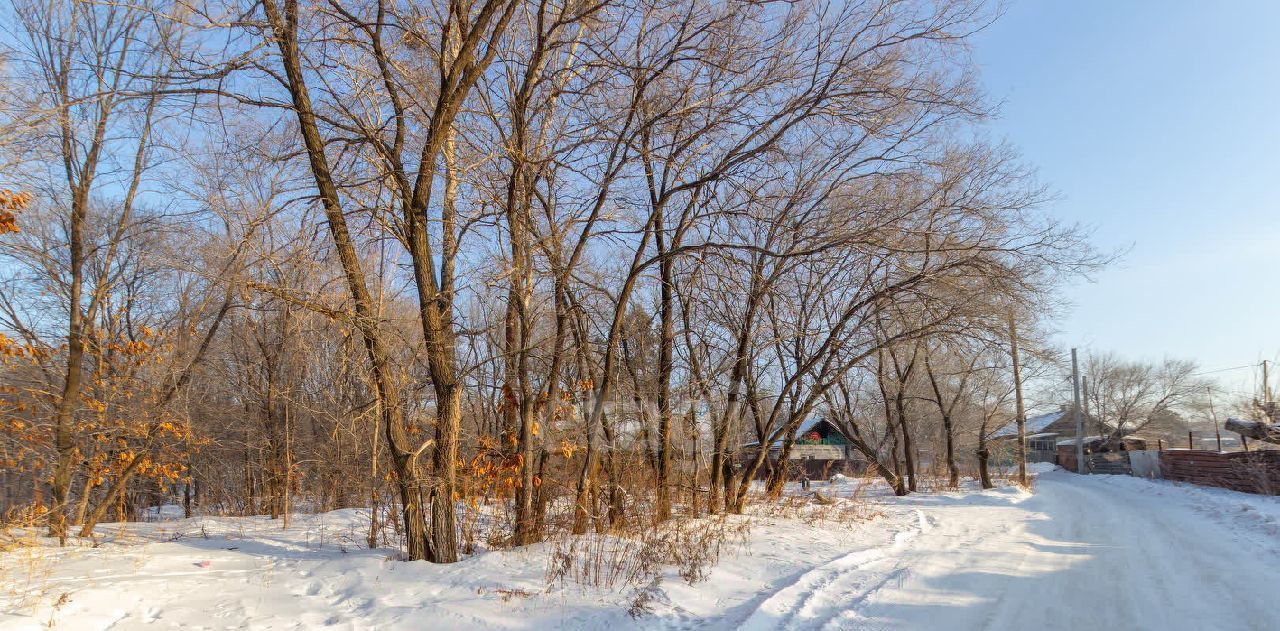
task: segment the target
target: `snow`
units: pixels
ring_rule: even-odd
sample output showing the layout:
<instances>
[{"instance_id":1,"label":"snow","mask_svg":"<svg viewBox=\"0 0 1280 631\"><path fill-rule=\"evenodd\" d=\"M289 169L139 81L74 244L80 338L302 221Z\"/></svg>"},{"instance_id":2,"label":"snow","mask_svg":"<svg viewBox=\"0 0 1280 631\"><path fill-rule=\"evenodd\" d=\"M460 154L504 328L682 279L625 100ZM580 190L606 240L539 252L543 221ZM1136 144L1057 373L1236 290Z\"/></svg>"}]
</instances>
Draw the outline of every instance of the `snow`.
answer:
<instances>
[{"instance_id":1,"label":"snow","mask_svg":"<svg viewBox=\"0 0 1280 631\"><path fill-rule=\"evenodd\" d=\"M1064 415L1068 413L1067 409L1031 416L1025 420L1025 431L1029 434L1034 434L1041 433L1050 425L1060 419ZM1001 428L991 434L990 438L1001 438L1015 436L1019 435L1016 420Z\"/></svg>"},{"instance_id":2,"label":"snow","mask_svg":"<svg viewBox=\"0 0 1280 631\"><path fill-rule=\"evenodd\" d=\"M1073 437L1057 440L1057 446L1075 446L1080 440L1074 437ZM1102 441L1103 437L1098 435L1091 435L1084 438L1085 444Z\"/></svg>"},{"instance_id":3,"label":"snow","mask_svg":"<svg viewBox=\"0 0 1280 631\"><path fill-rule=\"evenodd\" d=\"M155 521L171 521L184 518L185 512L183 506L176 504L166 504L162 506L150 507L144 511L143 520L148 522Z\"/></svg>"},{"instance_id":4,"label":"snow","mask_svg":"<svg viewBox=\"0 0 1280 631\"><path fill-rule=\"evenodd\" d=\"M650 585L599 587L547 581L547 564L555 542L515 550L481 551L449 566L397 561L393 549L367 550L362 544L367 513L354 509L296 518L287 531L268 518L205 518L103 527L108 540L98 547L24 547L0 555L0 629L37 629L49 622L68 629L310 629L634 628L785 629L1063 629L1083 627L1193 629L1280 629L1280 608L1257 594L1280 579L1280 499L1115 475L1078 476L1038 463L1034 493L1012 488L891 497L880 483L844 478L815 490L843 497L860 496L858 517L767 509L729 522L750 529L744 543L730 544L705 580L689 584L671 567ZM639 599L647 602L636 619L626 611Z\"/></svg>"}]
</instances>

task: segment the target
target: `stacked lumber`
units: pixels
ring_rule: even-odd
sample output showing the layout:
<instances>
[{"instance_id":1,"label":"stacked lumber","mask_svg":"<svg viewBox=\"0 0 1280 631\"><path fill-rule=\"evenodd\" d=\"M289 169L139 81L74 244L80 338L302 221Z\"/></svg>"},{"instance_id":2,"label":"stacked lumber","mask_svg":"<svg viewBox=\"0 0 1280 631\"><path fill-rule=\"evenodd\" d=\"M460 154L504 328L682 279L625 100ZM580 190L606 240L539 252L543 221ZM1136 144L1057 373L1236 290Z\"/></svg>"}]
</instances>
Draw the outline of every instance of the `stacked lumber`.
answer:
<instances>
[{"instance_id":1,"label":"stacked lumber","mask_svg":"<svg viewBox=\"0 0 1280 631\"><path fill-rule=\"evenodd\" d=\"M1165 450L1160 457L1162 477L1166 479L1253 493L1280 494L1280 451L1275 450L1265 451L1224 453L1202 450Z\"/></svg>"}]
</instances>

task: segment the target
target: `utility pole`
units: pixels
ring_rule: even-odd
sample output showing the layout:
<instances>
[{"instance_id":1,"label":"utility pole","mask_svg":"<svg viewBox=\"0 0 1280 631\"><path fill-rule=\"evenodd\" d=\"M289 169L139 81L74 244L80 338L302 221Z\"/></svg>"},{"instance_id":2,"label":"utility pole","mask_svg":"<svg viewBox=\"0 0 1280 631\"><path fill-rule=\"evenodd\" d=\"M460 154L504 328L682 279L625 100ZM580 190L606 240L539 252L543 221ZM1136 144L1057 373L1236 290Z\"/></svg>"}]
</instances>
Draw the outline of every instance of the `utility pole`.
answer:
<instances>
[{"instance_id":1,"label":"utility pole","mask_svg":"<svg viewBox=\"0 0 1280 631\"><path fill-rule=\"evenodd\" d=\"M1262 396L1264 408L1265 409L1270 400L1269 375L1269 360L1262 360Z\"/></svg>"},{"instance_id":2,"label":"utility pole","mask_svg":"<svg viewBox=\"0 0 1280 631\"><path fill-rule=\"evenodd\" d=\"M1268 423L1275 423L1280 420L1280 410L1277 410L1277 406L1272 402L1269 377L1269 360L1264 360L1261 362L1262 372L1262 393L1260 405L1263 415Z\"/></svg>"},{"instance_id":3,"label":"utility pole","mask_svg":"<svg viewBox=\"0 0 1280 631\"><path fill-rule=\"evenodd\" d=\"M1026 443L1025 414L1018 347L1018 337L1014 315L1011 310L1008 317L1011 345L1011 352L1014 384L1015 388L1016 421L1018 438L1017 457L1019 483L1025 487L1028 483L1026 467L1027 462Z\"/></svg>"},{"instance_id":4,"label":"utility pole","mask_svg":"<svg viewBox=\"0 0 1280 631\"><path fill-rule=\"evenodd\" d=\"M1082 392L1081 396L1083 405L1083 413L1086 424L1090 418L1089 409L1089 398L1088 375L1082 375L1080 379ZM1099 424L1099 430L1101 436L1103 432L1103 429Z\"/></svg>"},{"instance_id":5,"label":"utility pole","mask_svg":"<svg viewBox=\"0 0 1280 631\"><path fill-rule=\"evenodd\" d=\"M1081 396L1080 381L1078 369L1077 349L1073 347L1071 351L1072 359L1072 375L1074 399L1074 405L1073 412L1077 437L1076 443L1077 473L1085 474L1084 445L1085 435L1083 427L1083 417L1081 413Z\"/></svg>"},{"instance_id":6,"label":"utility pole","mask_svg":"<svg viewBox=\"0 0 1280 631\"><path fill-rule=\"evenodd\" d=\"M1222 452L1222 447L1221 436L1219 428L1219 423L1214 408L1213 401L1212 386L1206 386L1206 391L1208 396L1208 400L1210 412L1215 428L1215 434L1218 452Z\"/></svg>"}]
</instances>

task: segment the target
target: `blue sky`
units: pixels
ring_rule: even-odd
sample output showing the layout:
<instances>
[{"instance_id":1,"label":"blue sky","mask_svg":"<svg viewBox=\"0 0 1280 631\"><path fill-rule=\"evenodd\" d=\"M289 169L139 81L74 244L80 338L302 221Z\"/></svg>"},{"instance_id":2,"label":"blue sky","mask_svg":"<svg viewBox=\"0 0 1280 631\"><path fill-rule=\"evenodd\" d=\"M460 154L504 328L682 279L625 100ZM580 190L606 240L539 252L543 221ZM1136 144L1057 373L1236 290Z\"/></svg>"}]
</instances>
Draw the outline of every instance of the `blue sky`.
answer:
<instances>
[{"instance_id":1,"label":"blue sky","mask_svg":"<svg viewBox=\"0 0 1280 631\"><path fill-rule=\"evenodd\" d=\"M1044 182L1061 195L1049 208L1061 218L1095 227L1096 242L1104 249L1132 248L1120 262L1096 276L1096 282L1070 285L1066 296L1075 306L1058 325L1060 342L1154 360L1166 356L1195 359L1208 371L1280 357L1280 176L1280 2L1269 0L1209 2L1176 1L1012 0L1001 20L975 38L973 51L990 97L1001 103L1001 114L990 130L1019 148ZM1252 374L1247 370L1218 373L1234 386L1252 384Z\"/></svg>"}]
</instances>

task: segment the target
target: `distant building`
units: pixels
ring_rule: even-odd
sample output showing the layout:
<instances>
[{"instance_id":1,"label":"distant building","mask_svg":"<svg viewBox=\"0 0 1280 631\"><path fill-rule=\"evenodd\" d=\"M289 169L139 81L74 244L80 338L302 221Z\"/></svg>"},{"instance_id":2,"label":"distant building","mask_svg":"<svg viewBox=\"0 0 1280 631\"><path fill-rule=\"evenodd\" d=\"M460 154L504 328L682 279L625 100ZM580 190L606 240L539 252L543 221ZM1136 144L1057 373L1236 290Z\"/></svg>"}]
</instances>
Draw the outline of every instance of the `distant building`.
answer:
<instances>
[{"instance_id":1,"label":"distant building","mask_svg":"<svg viewBox=\"0 0 1280 631\"><path fill-rule=\"evenodd\" d=\"M865 460L834 424L822 418L815 418L803 422L794 434L795 439L785 463L780 463L787 468L789 478L804 474L813 479L824 479L836 473L851 473L865 468ZM785 440L781 438L770 445L765 465L757 472L757 477L764 477L779 466ZM757 441L740 446L739 457L741 461L750 461L755 458L760 445Z\"/></svg>"},{"instance_id":2,"label":"distant building","mask_svg":"<svg viewBox=\"0 0 1280 631\"><path fill-rule=\"evenodd\" d=\"M1057 411L1035 415L1027 418L1025 425L1027 456L1028 462L1057 462L1059 440L1066 438L1072 438L1077 435L1073 411L1075 406L1064 403ZM1006 457L1012 454L1017 445L1018 429L1016 419L1014 419L987 436L993 447L1009 452ZM1103 425L1095 416L1085 414L1082 422L1086 432L1095 431Z\"/></svg>"}]
</instances>

